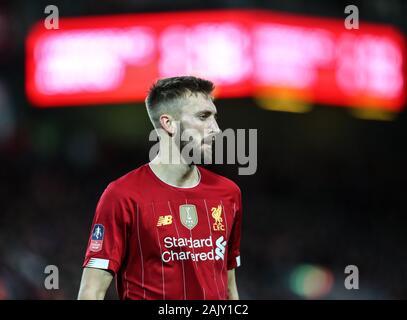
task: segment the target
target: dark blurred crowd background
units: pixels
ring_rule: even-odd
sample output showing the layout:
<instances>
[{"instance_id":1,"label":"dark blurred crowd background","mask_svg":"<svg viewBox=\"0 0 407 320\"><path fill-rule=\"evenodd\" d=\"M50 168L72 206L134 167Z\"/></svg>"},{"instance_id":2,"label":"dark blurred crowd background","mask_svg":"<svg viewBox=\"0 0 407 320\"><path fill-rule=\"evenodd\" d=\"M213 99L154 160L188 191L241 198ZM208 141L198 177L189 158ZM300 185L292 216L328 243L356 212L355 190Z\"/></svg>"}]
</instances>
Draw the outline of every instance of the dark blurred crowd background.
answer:
<instances>
[{"instance_id":1,"label":"dark blurred crowd background","mask_svg":"<svg viewBox=\"0 0 407 320\"><path fill-rule=\"evenodd\" d=\"M259 108L253 99L217 99L220 126L224 128L258 128L258 167L255 175L239 176L236 165L212 165L211 169L230 178L239 184L243 194L244 219L241 248L242 266L236 271L240 296L244 299L407 299L406 166L407 113L403 110L390 121L366 120L352 116L348 108L317 105L308 113L300 114L270 111ZM109 182L148 161L150 124L143 103L68 108L36 109L29 104L24 93L24 40L31 25L44 17L44 9L48 2L15 0L0 2L0 299L75 299L79 288L83 260L95 207L99 197ZM61 16L222 8L265 8L287 12L343 18L347 1L267 1L263 0L177 1L58 1L51 2L59 7ZM406 34L407 3L400 0L351 1L359 7L362 20L394 24ZM59 290L46 290L44 285L46 265L56 265L59 270ZM350 264L359 268L359 290L348 290L344 287L345 269ZM111 286L107 298L116 299L115 288ZM310 283L300 283L307 275Z\"/></svg>"}]
</instances>

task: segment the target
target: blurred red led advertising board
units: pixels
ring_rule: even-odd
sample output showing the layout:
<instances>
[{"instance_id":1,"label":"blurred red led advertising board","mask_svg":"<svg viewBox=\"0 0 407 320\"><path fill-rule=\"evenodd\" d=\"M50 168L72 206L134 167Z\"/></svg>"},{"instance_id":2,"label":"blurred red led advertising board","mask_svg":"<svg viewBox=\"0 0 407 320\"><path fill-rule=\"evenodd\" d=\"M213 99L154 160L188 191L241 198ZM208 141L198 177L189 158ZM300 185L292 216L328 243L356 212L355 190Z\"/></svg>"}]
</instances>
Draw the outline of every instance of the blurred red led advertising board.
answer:
<instances>
[{"instance_id":1,"label":"blurred red led advertising board","mask_svg":"<svg viewBox=\"0 0 407 320\"><path fill-rule=\"evenodd\" d=\"M150 85L158 78L181 75L194 75L210 79L216 84L216 97L244 97L287 92L295 98L308 102L357 107L373 107L397 111L405 105L405 37L394 27L361 22L358 30L345 30L343 20L285 14L266 11L238 10L222 10L92 17L60 18L59 30L46 30L42 22L35 25L28 35L26 46L26 91L30 102L35 106L44 107L133 102L143 101Z\"/></svg>"}]
</instances>

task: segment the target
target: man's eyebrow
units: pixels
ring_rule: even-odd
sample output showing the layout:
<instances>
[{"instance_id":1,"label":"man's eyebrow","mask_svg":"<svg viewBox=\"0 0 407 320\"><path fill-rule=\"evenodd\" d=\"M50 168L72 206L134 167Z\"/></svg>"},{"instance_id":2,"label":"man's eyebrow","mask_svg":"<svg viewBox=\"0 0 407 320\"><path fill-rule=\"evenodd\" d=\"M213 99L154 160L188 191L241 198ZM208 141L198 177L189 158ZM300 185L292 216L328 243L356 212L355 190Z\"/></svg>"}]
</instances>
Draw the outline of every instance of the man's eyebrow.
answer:
<instances>
[{"instance_id":1,"label":"man's eyebrow","mask_svg":"<svg viewBox=\"0 0 407 320\"><path fill-rule=\"evenodd\" d=\"M207 110L202 110L197 112L196 111L196 115L202 114L207 115L208 115L212 114L216 116L217 115L217 111Z\"/></svg>"}]
</instances>

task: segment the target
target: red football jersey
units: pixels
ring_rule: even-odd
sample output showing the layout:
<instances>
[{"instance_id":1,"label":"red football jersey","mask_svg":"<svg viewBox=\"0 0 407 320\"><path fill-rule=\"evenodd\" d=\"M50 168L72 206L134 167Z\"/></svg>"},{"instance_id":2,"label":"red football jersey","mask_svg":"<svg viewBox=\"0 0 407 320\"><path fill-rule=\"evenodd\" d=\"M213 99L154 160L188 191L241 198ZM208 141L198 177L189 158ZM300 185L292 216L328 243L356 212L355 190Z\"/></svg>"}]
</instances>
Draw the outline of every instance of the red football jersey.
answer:
<instances>
[{"instance_id":1,"label":"red football jersey","mask_svg":"<svg viewBox=\"0 0 407 320\"><path fill-rule=\"evenodd\" d=\"M120 299L228 299L227 271L240 266L240 246L242 214L240 189L234 182L199 166L200 180L196 186L189 188L180 188L168 184L159 179L151 169L150 165L146 164L109 184L101 197L97 206L90 237L83 266L109 270L116 274L117 288Z\"/></svg>"}]
</instances>

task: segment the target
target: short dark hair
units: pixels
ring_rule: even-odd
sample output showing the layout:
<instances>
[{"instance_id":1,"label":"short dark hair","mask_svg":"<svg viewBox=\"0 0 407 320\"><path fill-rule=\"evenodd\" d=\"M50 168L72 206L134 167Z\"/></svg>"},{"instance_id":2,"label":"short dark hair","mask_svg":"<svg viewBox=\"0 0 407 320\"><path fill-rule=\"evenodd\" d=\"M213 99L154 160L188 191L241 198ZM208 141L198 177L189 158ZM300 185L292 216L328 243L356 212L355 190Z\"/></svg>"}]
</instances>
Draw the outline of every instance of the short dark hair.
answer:
<instances>
[{"instance_id":1,"label":"short dark hair","mask_svg":"<svg viewBox=\"0 0 407 320\"><path fill-rule=\"evenodd\" d=\"M199 78L192 76L180 76L174 77L160 79L157 81L150 87L146 101L148 107L153 109L155 105L172 100L183 97L188 93L196 94L197 93L201 93L206 95L210 95L214 89L214 85L211 81Z\"/></svg>"},{"instance_id":2,"label":"short dark hair","mask_svg":"<svg viewBox=\"0 0 407 320\"><path fill-rule=\"evenodd\" d=\"M214 89L214 85L211 81L192 76L180 76L176 77L172 77L160 79L153 84L150 88L145 102L151 120L156 128L159 122L159 118L162 112L167 112L171 111L168 105L181 98L185 97L189 94L202 94L209 97Z\"/></svg>"}]
</instances>

